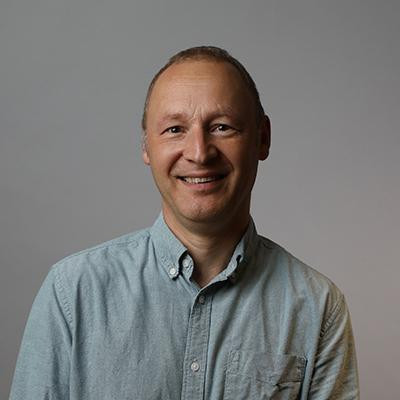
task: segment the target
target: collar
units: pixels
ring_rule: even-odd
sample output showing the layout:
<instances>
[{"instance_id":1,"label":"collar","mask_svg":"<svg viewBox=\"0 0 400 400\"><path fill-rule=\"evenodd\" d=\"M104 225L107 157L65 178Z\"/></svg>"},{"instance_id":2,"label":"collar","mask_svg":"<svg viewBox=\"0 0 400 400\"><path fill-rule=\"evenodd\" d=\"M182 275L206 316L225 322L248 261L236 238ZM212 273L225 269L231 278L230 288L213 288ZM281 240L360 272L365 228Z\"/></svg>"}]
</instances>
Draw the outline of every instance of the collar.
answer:
<instances>
[{"instance_id":1,"label":"collar","mask_svg":"<svg viewBox=\"0 0 400 400\"><path fill-rule=\"evenodd\" d=\"M187 249L174 234L167 225L161 212L151 228L150 233L152 239L157 257L161 260L162 268L164 268L171 279L177 278L182 272L182 260L184 265L187 259L188 251ZM249 224L244 234L235 248L231 259L226 268L211 281L209 284L229 279L233 284L237 281L240 270L247 265L257 246L258 236L254 222L251 217Z\"/></svg>"},{"instance_id":2,"label":"collar","mask_svg":"<svg viewBox=\"0 0 400 400\"><path fill-rule=\"evenodd\" d=\"M161 212L153 225L150 229L151 238L154 244L156 255L161 261L162 265L166 270L167 273L172 279L178 276L180 272L180 260L187 251L186 247L185 247L173 233L165 222L162 212Z\"/></svg>"}]
</instances>

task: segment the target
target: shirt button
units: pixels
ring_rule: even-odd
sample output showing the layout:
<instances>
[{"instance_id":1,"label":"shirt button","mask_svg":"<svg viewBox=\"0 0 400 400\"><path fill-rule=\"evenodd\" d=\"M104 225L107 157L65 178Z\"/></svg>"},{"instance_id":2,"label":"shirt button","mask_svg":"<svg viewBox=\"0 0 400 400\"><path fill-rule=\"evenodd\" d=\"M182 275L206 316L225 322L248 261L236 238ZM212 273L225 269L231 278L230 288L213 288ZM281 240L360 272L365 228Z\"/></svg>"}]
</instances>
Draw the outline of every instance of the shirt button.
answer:
<instances>
[{"instance_id":1,"label":"shirt button","mask_svg":"<svg viewBox=\"0 0 400 400\"><path fill-rule=\"evenodd\" d=\"M169 270L169 274L171 277L175 277L178 275L178 271L177 268L173 267L172 266Z\"/></svg>"},{"instance_id":2,"label":"shirt button","mask_svg":"<svg viewBox=\"0 0 400 400\"><path fill-rule=\"evenodd\" d=\"M186 268L188 268L190 266L190 262L189 259L185 258L184 258L182 262L183 266Z\"/></svg>"},{"instance_id":3,"label":"shirt button","mask_svg":"<svg viewBox=\"0 0 400 400\"><path fill-rule=\"evenodd\" d=\"M195 361L193 362L192 362L190 367L193 372L197 372L200 368L199 364L197 364L199 363Z\"/></svg>"},{"instance_id":4,"label":"shirt button","mask_svg":"<svg viewBox=\"0 0 400 400\"><path fill-rule=\"evenodd\" d=\"M204 295L200 295L198 298L198 302L201 304L204 304L205 302L205 297Z\"/></svg>"}]
</instances>

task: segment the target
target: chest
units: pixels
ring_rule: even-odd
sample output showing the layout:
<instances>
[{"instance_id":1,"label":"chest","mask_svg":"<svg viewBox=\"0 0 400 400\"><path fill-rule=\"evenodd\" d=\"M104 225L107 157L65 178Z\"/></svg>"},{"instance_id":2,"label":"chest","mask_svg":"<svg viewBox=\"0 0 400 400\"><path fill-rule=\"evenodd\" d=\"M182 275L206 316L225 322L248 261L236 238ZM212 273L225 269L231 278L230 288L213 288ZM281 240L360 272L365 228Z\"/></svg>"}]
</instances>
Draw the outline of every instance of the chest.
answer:
<instances>
[{"instance_id":1,"label":"chest","mask_svg":"<svg viewBox=\"0 0 400 400\"><path fill-rule=\"evenodd\" d=\"M139 292L111 294L100 299L90 301L82 307L79 330L77 328L71 364L72 389L89 399L236 399L296 398L305 375L306 361L302 336L304 331L296 320L295 310L278 308L261 293L254 293L250 296L244 292L227 285L216 289L195 293L176 286L174 295L160 287L143 288Z\"/></svg>"}]
</instances>

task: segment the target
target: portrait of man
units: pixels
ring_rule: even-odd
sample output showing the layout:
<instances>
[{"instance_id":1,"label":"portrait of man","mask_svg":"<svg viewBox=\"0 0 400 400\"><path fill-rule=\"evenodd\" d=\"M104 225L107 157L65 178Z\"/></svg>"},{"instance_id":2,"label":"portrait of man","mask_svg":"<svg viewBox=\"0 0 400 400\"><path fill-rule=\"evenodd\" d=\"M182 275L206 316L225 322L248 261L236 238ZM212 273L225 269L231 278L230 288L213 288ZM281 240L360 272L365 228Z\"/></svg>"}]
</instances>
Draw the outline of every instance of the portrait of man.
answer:
<instances>
[{"instance_id":1,"label":"portrait of man","mask_svg":"<svg viewBox=\"0 0 400 400\"><path fill-rule=\"evenodd\" d=\"M150 169L161 197L161 212L151 227L132 232L62 259L51 268L34 302L26 327L15 371L10 400L45 399L160 399L164 400L339 399L359 399L357 364L350 315L343 294L330 280L257 231L251 212L251 197L259 163L268 159L271 139L270 121L264 110L254 81L244 66L224 49L211 46L200 46L183 50L171 57L153 78L148 89L142 120L143 135L142 159Z\"/></svg>"}]
</instances>

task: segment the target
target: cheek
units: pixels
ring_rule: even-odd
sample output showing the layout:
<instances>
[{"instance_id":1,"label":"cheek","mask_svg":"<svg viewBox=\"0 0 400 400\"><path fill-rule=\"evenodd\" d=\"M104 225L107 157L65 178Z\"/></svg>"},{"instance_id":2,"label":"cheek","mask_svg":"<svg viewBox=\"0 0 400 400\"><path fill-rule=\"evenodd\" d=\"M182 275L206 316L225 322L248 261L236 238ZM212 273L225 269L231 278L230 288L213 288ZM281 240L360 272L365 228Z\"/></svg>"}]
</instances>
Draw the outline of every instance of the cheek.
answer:
<instances>
[{"instance_id":1,"label":"cheek","mask_svg":"<svg viewBox=\"0 0 400 400\"><path fill-rule=\"evenodd\" d=\"M234 152L231 152L230 157L232 164L238 168L242 174L246 174L250 172L249 169L252 169L255 163L256 159L256 155L254 151L253 147L248 146L244 147Z\"/></svg>"},{"instance_id":2,"label":"cheek","mask_svg":"<svg viewBox=\"0 0 400 400\"><path fill-rule=\"evenodd\" d=\"M236 178L237 184L243 191L243 193L247 192L249 188L254 184L255 177L257 172L258 160L255 153L254 154L254 149L246 149L246 153L241 152L235 155L234 164L236 171Z\"/></svg>"},{"instance_id":3,"label":"cheek","mask_svg":"<svg viewBox=\"0 0 400 400\"><path fill-rule=\"evenodd\" d=\"M154 146L149 153L150 157L150 164L154 172L158 174L165 174L170 172L179 158L179 152L173 146L169 146L166 144Z\"/></svg>"}]
</instances>

